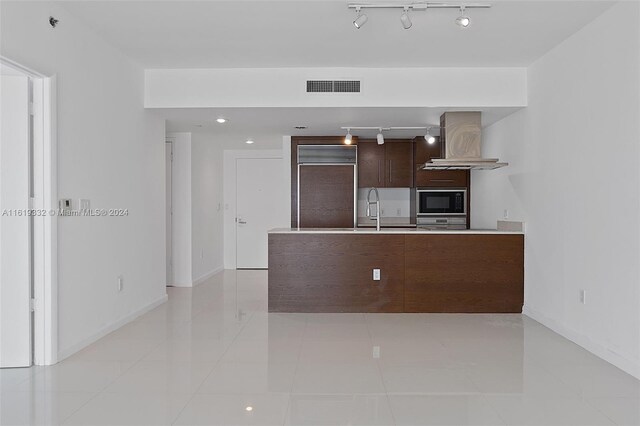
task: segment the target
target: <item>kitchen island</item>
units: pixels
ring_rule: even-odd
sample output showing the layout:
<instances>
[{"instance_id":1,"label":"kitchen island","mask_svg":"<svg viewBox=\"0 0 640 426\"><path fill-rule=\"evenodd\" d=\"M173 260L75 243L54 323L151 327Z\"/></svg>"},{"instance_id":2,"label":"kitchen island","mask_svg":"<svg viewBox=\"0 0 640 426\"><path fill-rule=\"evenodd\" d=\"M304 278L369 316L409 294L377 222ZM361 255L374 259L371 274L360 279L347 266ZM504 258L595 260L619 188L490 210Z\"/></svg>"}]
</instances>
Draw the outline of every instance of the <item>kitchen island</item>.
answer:
<instances>
[{"instance_id":1,"label":"kitchen island","mask_svg":"<svg viewBox=\"0 0 640 426\"><path fill-rule=\"evenodd\" d=\"M483 313L518 313L522 312L524 279L524 233L489 230L430 230L418 228L397 229L335 228L309 229L284 228L271 230L268 237L269 251L269 312L430 312ZM379 269L379 280L374 274Z\"/></svg>"}]
</instances>

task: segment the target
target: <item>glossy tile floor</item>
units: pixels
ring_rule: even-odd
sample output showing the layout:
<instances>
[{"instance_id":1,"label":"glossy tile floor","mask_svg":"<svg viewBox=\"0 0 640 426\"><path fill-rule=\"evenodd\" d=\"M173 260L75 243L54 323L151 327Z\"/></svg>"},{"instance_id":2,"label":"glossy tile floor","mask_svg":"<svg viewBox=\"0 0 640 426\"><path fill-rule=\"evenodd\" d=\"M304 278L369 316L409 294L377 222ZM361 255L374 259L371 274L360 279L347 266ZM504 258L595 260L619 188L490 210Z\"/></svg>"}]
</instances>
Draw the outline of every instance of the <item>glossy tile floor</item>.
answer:
<instances>
[{"instance_id":1,"label":"glossy tile floor","mask_svg":"<svg viewBox=\"0 0 640 426\"><path fill-rule=\"evenodd\" d=\"M640 424L640 382L535 322L520 315L385 314L267 314L266 271L226 271L194 289L169 289L169 302L111 334L56 366L0 371L0 424L133 425L394 425L635 425Z\"/></svg>"}]
</instances>

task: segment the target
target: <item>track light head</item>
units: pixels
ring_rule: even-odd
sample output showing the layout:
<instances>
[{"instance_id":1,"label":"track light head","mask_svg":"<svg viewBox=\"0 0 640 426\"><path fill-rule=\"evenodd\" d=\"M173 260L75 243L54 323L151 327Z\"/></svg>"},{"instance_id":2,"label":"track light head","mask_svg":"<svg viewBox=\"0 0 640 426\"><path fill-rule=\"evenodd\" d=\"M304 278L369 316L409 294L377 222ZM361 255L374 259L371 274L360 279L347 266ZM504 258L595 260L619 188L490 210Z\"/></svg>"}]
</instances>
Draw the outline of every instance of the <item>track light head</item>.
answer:
<instances>
[{"instance_id":1,"label":"track light head","mask_svg":"<svg viewBox=\"0 0 640 426\"><path fill-rule=\"evenodd\" d=\"M400 20L404 29L408 29L412 27L412 22L409 15L409 8L405 7L401 15L400 16Z\"/></svg>"},{"instance_id":2,"label":"track light head","mask_svg":"<svg viewBox=\"0 0 640 426\"><path fill-rule=\"evenodd\" d=\"M361 14L361 10L358 6L356 9L357 16L355 20L353 21L353 25L358 29L359 29L367 22L368 18L366 14Z\"/></svg>"},{"instance_id":3,"label":"track light head","mask_svg":"<svg viewBox=\"0 0 640 426\"><path fill-rule=\"evenodd\" d=\"M428 127L427 130L426 134L424 137L427 143L430 145L434 144L436 142L436 138L430 133L431 131L431 127Z\"/></svg>"},{"instance_id":4,"label":"track light head","mask_svg":"<svg viewBox=\"0 0 640 426\"><path fill-rule=\"evenodd\" d=\"M379 129L379 133L377 135L377 141L378 145L383 145L385 141L384 142L384 137L382 133L382 129Z\"/></svg>"},{"instance_id":5,"label":"track light head","mask_svg":"<svg viewBox=\"0 0 640 426\"><path fill-rule=\"evenodd\" d=\"M344 139L344 144L349 145L352 143L352 135L350 133L350 129L348 129L347 133Z\"/></svg>"},{"instance_id":6,"label":"track light head","mask_svg":"<svg viewBox=\"0 0 640 426\"><path fill-rule=\"evenodd\" d=\"M465 7L461 5L460 10L460 16L455 20L456 24L462 28L466 28L470 25L471 21L469 17L465 15Z\"/></svg>"}]
</instances>

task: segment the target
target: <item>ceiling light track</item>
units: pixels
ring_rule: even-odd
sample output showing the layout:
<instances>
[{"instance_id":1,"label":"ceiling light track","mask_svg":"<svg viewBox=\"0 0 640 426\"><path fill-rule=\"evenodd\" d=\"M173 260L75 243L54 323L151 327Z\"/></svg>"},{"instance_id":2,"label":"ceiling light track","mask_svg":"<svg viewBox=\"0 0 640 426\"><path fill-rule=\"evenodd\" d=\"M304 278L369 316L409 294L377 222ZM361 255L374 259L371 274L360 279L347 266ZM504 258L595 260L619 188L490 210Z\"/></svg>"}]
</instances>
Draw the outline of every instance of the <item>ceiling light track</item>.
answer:
<instances>
[{"instance_id":1,"label":"ceiling light track","mask_svg":"<svg viewBox=\"0 0 640 426\"><path fill-rule=\"evenodd\" d=\"M402 4L394 3L378 3L374 4L362 3L356 3L348 4L348 9L355 9L356 13L356 17L352 23L358 30L368 22L368 16L363 11L363 9L402 9L403 11L400 16L401 23L404 29L410 29L412 26L412 22L408 12L413 11L425 11L429 9L458 9L461 13L454 22L462 28L466 28L471 24L471 19L464 13L468 9L482 9L491 8L491 4L479 3L466 3L462 4L427 2L417 2L415 3Z\"/></svg>"},{"instance_id":2,"label":"ceiling light track","mask_svg":"<svg viewBox=\"0 0 640 426\"><path fill-rule=\"evenodd\" d=\"M460 10L461 6L466 9L483 8L491 8L491 4L481 3L466 3L462 4L421 2L402 4L398 3L377 3L373 4L363 3L356 3L348 4L348 8L352 9L356 9L356 11L364 9L406 9L420 11L431 9L455 9Z\"/></svg>"},{"instance_id":3,"label":"ceiling light track","mask_svg":"<svg viewBox=\"0 0 640 426\"><path fill-rule=\"evenodd\" d=\"M352 137L351 130L377 130L378 132L376 136L377 142L381 146L385 141L383 132L388 131L413 130L427 130L424 137L428 144L432 144L435 143L436 139L431 133L431 129L440 128L440 126L432 125L434 126L410 126L398 127L362 126L357 126L341 127L341 129L348 131L343 142L349 146L352 142Z\"/></svg>"}]
</instances>

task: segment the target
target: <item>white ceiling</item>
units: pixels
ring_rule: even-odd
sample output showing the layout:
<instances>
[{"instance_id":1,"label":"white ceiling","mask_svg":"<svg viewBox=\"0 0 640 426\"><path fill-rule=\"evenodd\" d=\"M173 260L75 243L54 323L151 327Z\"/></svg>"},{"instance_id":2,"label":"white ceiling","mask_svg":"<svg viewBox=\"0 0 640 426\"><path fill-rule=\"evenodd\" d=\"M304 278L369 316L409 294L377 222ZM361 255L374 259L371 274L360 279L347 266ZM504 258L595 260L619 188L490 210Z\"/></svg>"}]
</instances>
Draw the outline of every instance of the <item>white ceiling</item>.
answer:
<instances>
[{"instance_id":1,"label":"white ceiling","mask_svg":"<svg viewBox=\"0 0 640 426\"><path fill-rule=\"evenodd\" d=\"M214 139L226 149L243 148L249 147L244 143L249 137L256 142L250 148L281 148L282 135L307 135L311 136L326 135L342 135L346 133L340 127L358 126L405 127L438 125L440 115L446 110L451 112L451 108L238 108L222 109L200 108L183 108L179 109L156 109L152 111L167 120L167 131L181 131L211 134ZM489 125L518 110L518 108L483 108L482 113L483 126ZM420 135L421 131L412 130L387 132L387 138L405 138ZM375 138L377 131L352 131L355 136ZM219 124L214 120L220 116L229 119L227 123ZM304 130L295 129L299 124L309 127ZM438 135L438 129L434 129L434 133Z\"/></svg>"},{"instance_id":2,"label":"white ceiling","mask_svg":"<svg viewBox=\"0 0 640 426\"><path fill-rule=\"evenodd\" d=\"M487 0L493 8L468 10L473 25L463 31L455 25L456 10L435 9L412 12L413 28L405 31L400 24L398 10L366 10L370 21L359 31L351 23L355 13L346 7L348 1L219 1L215 0L183 1L61 1L62 6L147 68L298 67L408 67L473 66L526 66L599 15L613 3L597 1L497 1Z\"/></svg>"}]
</instances>

